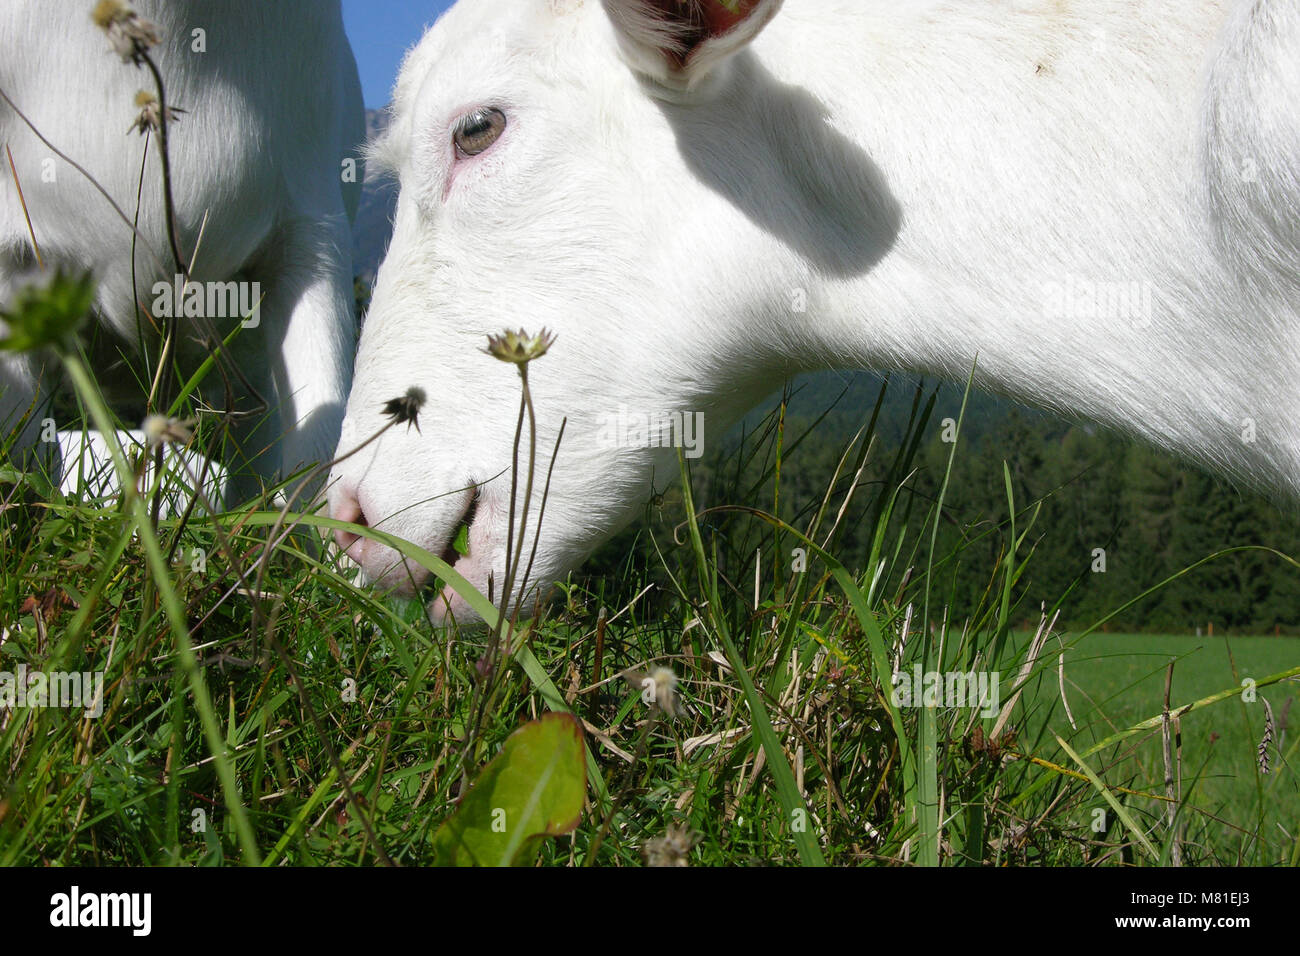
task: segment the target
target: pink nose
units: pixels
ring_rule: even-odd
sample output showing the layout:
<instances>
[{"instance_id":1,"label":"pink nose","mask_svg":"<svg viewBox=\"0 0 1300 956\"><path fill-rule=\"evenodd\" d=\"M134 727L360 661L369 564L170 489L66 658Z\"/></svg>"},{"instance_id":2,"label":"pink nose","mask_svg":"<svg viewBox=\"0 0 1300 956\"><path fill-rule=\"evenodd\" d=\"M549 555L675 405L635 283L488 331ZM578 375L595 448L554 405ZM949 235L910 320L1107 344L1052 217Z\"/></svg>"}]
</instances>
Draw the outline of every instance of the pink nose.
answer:
<instances>
[{"instance_id":1,"label":"pink nose","mask_svg":"<svg viewBox=\"0 0 1300 956\"><path fill-rule=\"evenodd\" d=\"M407 596L413 596L428 575L417 565L408 565L398 552L385 544L344 529L336 529L334 533L338 545L352 562L361 568L363 580L368 584ZM372 527L372 520L384 520L373 516L383 514L372 501L363 506L359 490L354 486L335 486L331 495L331 516L336 520L368 528Z\"/></svg>"},{"instance_id":2,"label":"pink nose","mask_svg":"<svg viewBox=\"0 0 1300 956\"><path fill-rule=\"evenodd\" d=\"M356 495L349 490L343 490L338 492L332 506L332 517L336 520L369 527L369 522ZM358 534L342 529L336 529L334 533L336 541L341 549L348 553L355 543L362 540Z\"/></svg>"}]
</instances>

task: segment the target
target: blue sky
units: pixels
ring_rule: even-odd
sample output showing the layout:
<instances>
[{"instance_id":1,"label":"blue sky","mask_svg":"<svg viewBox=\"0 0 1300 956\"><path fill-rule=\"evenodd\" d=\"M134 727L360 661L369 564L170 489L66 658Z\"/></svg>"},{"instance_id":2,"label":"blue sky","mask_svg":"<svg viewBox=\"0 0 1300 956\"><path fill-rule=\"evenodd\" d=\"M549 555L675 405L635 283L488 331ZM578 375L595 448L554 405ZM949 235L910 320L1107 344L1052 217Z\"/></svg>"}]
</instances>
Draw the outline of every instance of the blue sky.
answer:
<instances>
[{"instance_id":1,"label":"blue sky","mask_svg":"<svg viewBox=\"0 0 1300 956\"><path fill-rule=\"evenodd\" d=\"M431 23L452 4L452 0L343 0L345 26L358 64L366 107L378 109L386 105L403 55L422 35L424 27Z\"/></svg>"}]
</instances>

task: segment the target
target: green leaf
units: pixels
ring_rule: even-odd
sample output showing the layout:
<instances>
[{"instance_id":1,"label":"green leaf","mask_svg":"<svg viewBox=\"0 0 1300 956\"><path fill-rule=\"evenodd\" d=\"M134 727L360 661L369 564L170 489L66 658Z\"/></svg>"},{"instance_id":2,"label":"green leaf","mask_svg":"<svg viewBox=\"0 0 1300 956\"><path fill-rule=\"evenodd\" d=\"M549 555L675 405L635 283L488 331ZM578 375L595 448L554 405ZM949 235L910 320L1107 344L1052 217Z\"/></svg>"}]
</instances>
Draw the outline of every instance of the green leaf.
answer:
<instances>
[{"instance_id":1,"label":"green leaf","mask_svg":"<svg viewBox=\"0 0 1300 956\"><path fill-rule=\"evenodd\" d=\"M534 864L544 838L570 832L578 826L585 797L585 752L580 724L571 714L549 713L539 720L525 724L509 737L496 757L487 765L450 818L444 822L433 838L436 866L526 866Z\"/></svg>"}]
</instances>

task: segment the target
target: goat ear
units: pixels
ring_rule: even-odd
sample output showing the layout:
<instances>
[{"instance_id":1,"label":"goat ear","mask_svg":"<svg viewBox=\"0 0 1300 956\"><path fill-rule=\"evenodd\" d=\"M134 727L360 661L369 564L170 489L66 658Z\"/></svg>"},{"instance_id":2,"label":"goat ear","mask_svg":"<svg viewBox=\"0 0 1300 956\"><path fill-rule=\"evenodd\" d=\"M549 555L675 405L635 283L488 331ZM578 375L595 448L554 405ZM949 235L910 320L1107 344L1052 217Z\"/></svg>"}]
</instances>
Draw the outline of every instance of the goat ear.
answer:
<instances>
[{"instance_id":1,"label":"goat ear","mask_svg":"<svg viewBox=\"0 0 1300 956\"><path fill-rule=\"evenodd\" d=\"M783 0L601 0L613 24L623 50L632 67L665 85L677 89L690 89L718 65L750 43L779 11Z\"/></svg>"}]
</instances>

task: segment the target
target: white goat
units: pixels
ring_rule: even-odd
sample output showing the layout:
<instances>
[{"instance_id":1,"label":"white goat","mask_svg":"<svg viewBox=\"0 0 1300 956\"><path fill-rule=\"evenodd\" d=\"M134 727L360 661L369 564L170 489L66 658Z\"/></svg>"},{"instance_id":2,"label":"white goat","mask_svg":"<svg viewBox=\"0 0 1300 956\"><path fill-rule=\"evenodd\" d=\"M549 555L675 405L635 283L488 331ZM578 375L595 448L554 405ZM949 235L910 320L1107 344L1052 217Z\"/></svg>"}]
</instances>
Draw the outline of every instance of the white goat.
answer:
<instances>
[{"instance_id":1,"label":"white goat","mask_svg":"<svg viewBox=\"0 0 1300 956\"><path fill-rule=\"evenodd\" d=\"M253 408L238 373L270 404L270 415L248 418L235 438L261 475L272 479L329 456L337 439L356 345L348 219L355 213L361 176L354 149L364 138L364 117L356 65L344 34L339 0L137 0L138 13L158 26L162 43L152 51L166 84L169 105L185 110L171 128L171 158L180 246L207 305L181 322L180 360L188 371L207 353L203 340L223 338L244 321L226 368L240 409ZM101 320L92 344L96 371L110 398L139 415L166 309L174 304L177 272L168 246L157 145L129 132L141 109L134 103L137 91L154 89L149 72L123 64L90 16L92 3L6 0L0 8L0 87L48 141L87 170L132 218L139 191L139 241L133 253L132 230L93 186L38 138L10 107L0 100L0 141L12 150L18 184L0 156L0 310L36 271L37 258L17 187L21 187L45 271L92 269L99 283L97 307ZM0 429L11 430L33 407L16 447L27 450L37 442L53 377L38 356L0 358ZM209 374L207 401L217 408L226 405L220 374ZM254 321L243 307L231 308L231 289L260 309ZM137 322L137 302L149 310L153 323Z\"/></svg>"},{"instance_id":2,"label":"white goat","mask_svg":"<svg viewBox=\"0 0 1300 956\"><path fill-rule=\"evenodd\" d=\"M558 332L556 344L529 372L544 451L568 417L541 532L534 578L543 585L562 576L637 512L651 488L677 473L674 448L610 447L609 423L615 416L702 412L712 438L790 373L830 367L898 368L963 380L978 358L978 383L1020 399L1113 425L1227 473L1292 495L1300 490L1300 9L1299 1L995 0L675 0L460 0L408 55L397 84L392 127L376 153L401 177L396 229L362 336L341 451L379 428L383 402L416 384L431 396L417 431L398 428L335 470L332 511L441 552L479 495L459 572L480 588L503 579L510 462L519 391L514 369L482 355L485 334L516 326ZM339 539L375 583L411 588L424 578L388 548L341 533Z\"/></svg>"}]
</instances>

